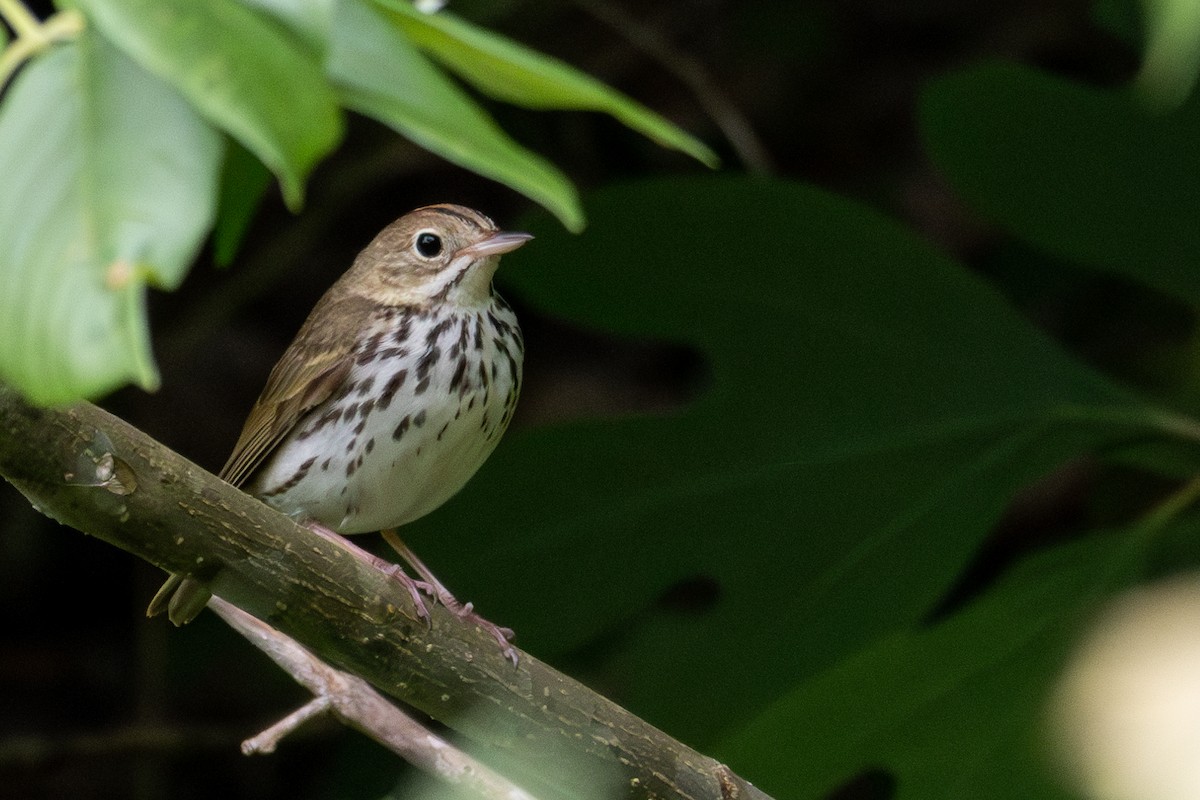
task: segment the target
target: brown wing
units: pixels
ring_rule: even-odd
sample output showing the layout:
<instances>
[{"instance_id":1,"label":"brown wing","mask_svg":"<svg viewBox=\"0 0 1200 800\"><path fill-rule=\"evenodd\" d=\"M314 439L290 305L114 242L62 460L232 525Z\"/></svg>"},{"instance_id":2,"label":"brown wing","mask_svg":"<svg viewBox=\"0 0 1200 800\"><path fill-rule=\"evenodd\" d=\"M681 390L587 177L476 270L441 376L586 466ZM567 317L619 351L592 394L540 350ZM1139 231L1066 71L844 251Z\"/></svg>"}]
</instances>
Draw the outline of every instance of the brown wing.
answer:
<instances>
[{"instance_id":1,"label":"brown wing","mask_svg":"<svg viewBox=\"0 0 1200 800\"><path fill-rule=\"evenodd\" d=\"M306 324L272 371L262 393L251 410L238 440L219 476L235 486L240 486L265 460L298 422L302 415L328 398L346 379L353 364L353 336L312 336L311 326Z\"/></svg>"}]
</instances>

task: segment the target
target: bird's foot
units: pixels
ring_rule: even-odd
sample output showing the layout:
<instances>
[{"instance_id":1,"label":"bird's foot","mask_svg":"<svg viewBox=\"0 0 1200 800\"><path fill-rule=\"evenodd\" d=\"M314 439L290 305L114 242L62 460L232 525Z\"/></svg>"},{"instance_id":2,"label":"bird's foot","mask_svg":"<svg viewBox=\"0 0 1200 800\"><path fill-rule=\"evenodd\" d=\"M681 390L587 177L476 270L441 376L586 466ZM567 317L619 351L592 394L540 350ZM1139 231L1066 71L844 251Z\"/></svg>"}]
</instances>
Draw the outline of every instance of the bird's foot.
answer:
<instances>
[{"instance_id":1,"label":"bird's foot","mask_svg":"<svg viewBox=\"0 0 1200 800\"><path fill-rule=\"evenodd\" d=\"M517 652L510 642L515 634L511 628L499 626L482 617L475 611L471 602L463 603L459 601L439 583L435 587L435 599L458 617L477 626L494 637L502 649L503 656L509 658L516 667L518 663Z\"/></svg>"},{"instance_id":2,"label":"bird's foot","mask_svg":"<svg viewBox=\"0 0 1200 800\"><path fill-rule=\"evenodd\" d=\"M473 604L459 602L448 589L434 576L432 572L399 537L394 530L385 530L380 532L385 540L422 579L419 583L428 588L428 592L432 598L460 618L475 625L492 636L500 646L503 655L511 661L515 667L519 664L517 651L510 642L515 632L509 628L499 626L487 620L474 611Z\"/></svg>"},{"instance_id":3,"label":"bird's foot","mask_svg":"<svg viewBox=\"0 0 1200 800\"><path fill-rule=\"evenodd\" d=\"M431 618L428 607L421 593L437 600L436 587L423 580L417 580L406 574L400 565L379 557L359 547L347 538L316 521L309 520L303 523L305 527L327 539L336 540L338 544L348 549L360 560L391 576L407 590L413 602L418 618L425 620L427 624L431 624Z\"/></svg>"},{"instance_id":4,"label":"bird's foot","mask_svg":"<svg viewBox=\"0 0 1200 800\"><path fill-rule=\"evenodd\" d=\"M436 600L436 594L433 586L424 581L414 579L405 573L401 565L376 558L377 566L408 591L416 610L418 617L425 620L430 627L432 623L430 612L421 592L423 592Z\"/></svg>"}]
</instances>

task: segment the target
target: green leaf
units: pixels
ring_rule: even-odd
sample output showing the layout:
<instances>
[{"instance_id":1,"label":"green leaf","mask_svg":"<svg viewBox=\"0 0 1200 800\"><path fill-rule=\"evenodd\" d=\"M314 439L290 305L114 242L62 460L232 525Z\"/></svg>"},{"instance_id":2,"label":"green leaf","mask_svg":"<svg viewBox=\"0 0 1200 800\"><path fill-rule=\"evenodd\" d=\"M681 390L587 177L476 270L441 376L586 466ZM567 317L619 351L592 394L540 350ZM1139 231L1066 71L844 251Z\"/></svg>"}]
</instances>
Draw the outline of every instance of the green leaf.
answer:
<instances>
[{"instance_id":1,"label":"green leaf","mask_svg":"<svg viewBox=\"0 0 1200 800\"><path fill-rule=\"evenodd\" d=\"M703 395L677 414L603 420L510 434L476 479L447 507L405 528L407 539L441 578L489 618L517 629L520 643L552 661L581 651L628 707L686 741L702 744L774 700L778 693L884 635L922 619L954 583L1016 490L1080 454L1142 435L1165 437L1166 418L1068 357L979 279L895 224L853 203L801 185L739 178L640 182L600 192L588 202L589 230L576 238L543 223L526 226L538 238L505 259L499 277L528 305L583 328L692 346L707 360L710 385ZM658 603L683 587L707 587L708 604L683 612ZM544 356L531 338L526 360L533 368Z\"/></svg>"},{"instance_id":2,"label":"green leaf","mask_svg":"<svg viewBox=\"0 0 1200 800\"><path fill-rule=\"evenodd\" d=\"M270 183L270 174L258 159L234 141L227 151L222 171L217 218L213 236L214 261L221 266L228 266L232 261L257 208Z\"/></svg>"},{"instance_id":3,"label":"green leaf","mask_svg":"<svg viewBox=\"0 0 1200 800\"><path fill-rule=\"evenodd\" d=\"M584 220L574 188L555 167L512 141L474 101L418 52L401 32L389 25L371 5L341 0L335 6L327 69L336 84L345 105L389 125L418 144L462 166L505 183L551 210L573 232L582 229Z\"/></svg>"},{"instance_id":4,"label":"green leaf","mask_svg":"<svg viewBox=\"0 0 1200 800\"><path fill-rule=\"evenodd\" d=\"M317 63L272 23L233 0L77 0L81 10L109 38L146 69L170 82L214 124L225 130L265 163L279 178L286 201L293 209L302 205L304 181L315 164L335 146L341 135L341 119L335 97Z\"/></svg>"},{"instance_id":5,"label":"green leaf","mask_svg":"<svg viewBox=\"0 0 1200 800\"><path fill-rule=\"evenodd\" d=\"M1200 296L1200 229L1194 212L1200 205L1200 102L1170 114L1155 114L1126 96L1077 85L1018 66L984 65L935 81L921 97L920 122L926 146L939 168L973 206L1012 233L1063 258L1124 275L1194 303Z\"/></svg>"},{"instance_id":6,"label":"green leaf","mask_svg":"<svg viewBox=\"0 0 1200 800\"><path fill-rule=\"evenodd\" d=\"M5 175L0 207L0 374L38 403L58 403L101 394L131 380L149 389L158 383L150 350L144 306L145 283L171 288L179 284L213 218L221 139L170 86L149 74L93 33L83 32L75 43L55 48L23 68L0 107L0 174Z\"/></svg>"},{"instance_id":7,"label":"green leaf","mask_svg":"<svg viewBox=\"0 0 1200 800\"><path fill-rule=\"evenodd\" d=\"M1042 725L1045 703L1079 623L1094 602L1129 579L1128 569L1113 569L1114 564L1128 564L1130 533L1074 542L1034 556L985 597L947 621L932 628L906 631L882 638L821 675L801 683L747 723L721 747L719 756L741 774L767 776L759 785L781 799L819 797L865 769L887 769L897 780L896 800L1063 798L1070 796L1051 779Z\"/></svg>"},{"instance_id":8,"label":"green leaf","mask_svg":"<svg viewBox=\"0 0 1200 800\"><path fill-rule=\"evenodd\" d=\"M500 100L535 109L565 109L598 111L610 114L627 126L664 146L682 151L711 167L716 167L720 160L707 146L647 108L591 77L558 60L530 49L497 34L475 26L449 13L423 14L404 0L375 0L376 4L386 9L415 44L483 92Z\"/></svg>"},{"instance_id":9,"label":"green leaf","mask_svg":"<svg viewBox=\"0 0 1200 800\"><path fill-rule=\"evenodd\" d=\"M244 0L245 4L260 11L270 17L277 20L306 44L315 53L323 52L326 46L331 25L332 10L335 0Z\"/></svg>"}]
</instances>

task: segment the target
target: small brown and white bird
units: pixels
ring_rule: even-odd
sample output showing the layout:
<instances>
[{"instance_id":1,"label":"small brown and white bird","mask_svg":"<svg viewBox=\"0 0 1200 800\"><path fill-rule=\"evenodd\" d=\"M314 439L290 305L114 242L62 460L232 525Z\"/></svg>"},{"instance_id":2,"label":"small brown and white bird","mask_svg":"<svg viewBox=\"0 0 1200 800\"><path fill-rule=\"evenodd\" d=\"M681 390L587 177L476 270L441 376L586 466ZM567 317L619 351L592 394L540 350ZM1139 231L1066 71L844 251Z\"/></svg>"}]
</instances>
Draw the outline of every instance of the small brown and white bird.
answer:
<instances>
[{"instance_id":1,"label":"small brown and white bird","mask_svg":"<svg viewBox=\"0 0 1200 800\"><path fill-rule=\"evenodd\" d=\"M220 476L303 523L344 534L380 531L420 577L420 583L398 573L424 612L418 588L490 630L515 661L507 640L511 632L484 621L455 599L397 536L394 529L433 511L461 489L492 452L512 418L521 384L524 345L517 318L491 284L501 256L533 238L528 234L499 231L491 219L466 207L446 204L419 208L386 227L358 256L349 270L320 299L269 377ZM199 613L211 595L193 578L174 574L151 602L148 615L167 609L173 622L181 625Z\"/></svg>"}]
</instances>

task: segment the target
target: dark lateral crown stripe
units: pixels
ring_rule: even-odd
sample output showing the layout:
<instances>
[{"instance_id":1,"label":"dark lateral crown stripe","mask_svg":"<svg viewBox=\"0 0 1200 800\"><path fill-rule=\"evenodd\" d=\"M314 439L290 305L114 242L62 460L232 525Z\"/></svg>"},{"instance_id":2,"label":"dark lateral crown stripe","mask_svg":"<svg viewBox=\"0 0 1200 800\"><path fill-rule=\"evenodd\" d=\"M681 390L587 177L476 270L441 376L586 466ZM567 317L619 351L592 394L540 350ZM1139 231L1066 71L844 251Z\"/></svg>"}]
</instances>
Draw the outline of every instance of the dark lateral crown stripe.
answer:
<instances>
[{"instance_id":1,"label":"dark lateral crown stripe","mask_svg":"<svg viewBox=\"0 0 1200 800\"><path fill-rule=\"evenodd\" d=\"M433 211L453 217L474 225L480 225L486 229L496 229L495 223L488 217L475 211L473 216L463 213L464 209L448 205L433 205L425 207L425 210Z\"/></svg>"}]
</instances>

